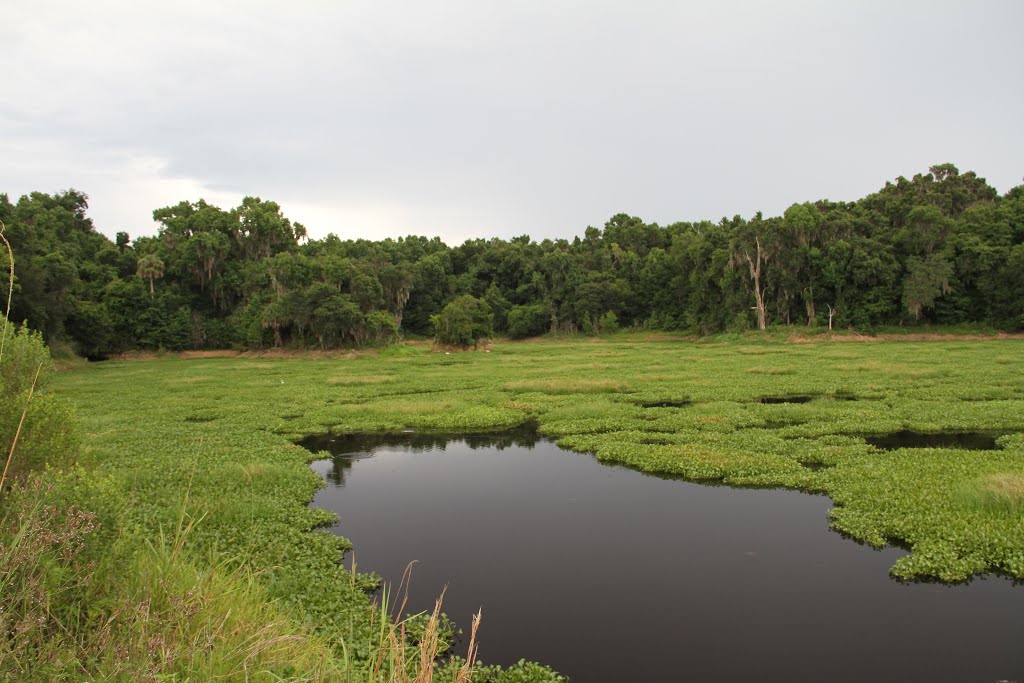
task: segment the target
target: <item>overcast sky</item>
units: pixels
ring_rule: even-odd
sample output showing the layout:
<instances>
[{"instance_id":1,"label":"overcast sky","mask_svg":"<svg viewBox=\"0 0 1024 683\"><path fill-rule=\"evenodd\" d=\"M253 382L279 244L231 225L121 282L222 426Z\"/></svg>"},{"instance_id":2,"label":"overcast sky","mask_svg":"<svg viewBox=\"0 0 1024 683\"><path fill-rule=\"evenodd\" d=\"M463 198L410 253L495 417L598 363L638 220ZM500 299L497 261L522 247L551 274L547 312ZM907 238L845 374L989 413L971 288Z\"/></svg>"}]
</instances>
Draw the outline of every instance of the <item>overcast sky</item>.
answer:
<instances>
[{"instance_id":1,"label":"overcast sky","mask_svg":"<svg viewBox=\"0 0 1024 683\"><path fill-rule=\"evenodd\" d=\"M1022 182L1024 170L1024 1L624 2L489 1L236 2L74 2L0 0L0 190L11 196L73 187L90 195L90 214L102 233L155 234L152 209L200 197L229 209L247 194L275 200L315 238L334 231L343 238L426 234L457 244L468 237L571 237L621 211L660 223L782 211L793 202L819 199L854 200L887 181L946 161L986 177L1001 193Z\"/></svg>"}]
</instances>

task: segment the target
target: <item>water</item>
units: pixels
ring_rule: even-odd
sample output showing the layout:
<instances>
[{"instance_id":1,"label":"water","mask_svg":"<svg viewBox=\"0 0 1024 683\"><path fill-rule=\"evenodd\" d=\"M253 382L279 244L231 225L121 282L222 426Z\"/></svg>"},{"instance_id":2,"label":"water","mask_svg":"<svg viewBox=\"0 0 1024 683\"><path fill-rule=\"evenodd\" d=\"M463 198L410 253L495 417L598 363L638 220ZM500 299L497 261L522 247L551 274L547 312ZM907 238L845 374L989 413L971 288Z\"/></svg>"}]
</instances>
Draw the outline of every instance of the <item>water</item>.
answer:
<instances>
[{"instance_id":1,"label":"water","mask_svg":"<svg viewBox=\"0 0 1024 683\"><path fill-rule=\"evenodd\" d=\"M335 531L353 540L359 566L397 584L406 565L415 559L411 597L413 610L428 610L446 584L445 611L466 629L472 613L483 607L480 655L485 662L509 664L523 657L548 663L578 683L610 681L992 681L1024 678L1024 588L995 577L965 585L901 584L888 577L887 568L904 552L893 548L877 552L827 530L828 498L786 491L743 490L658 479L626 469L601 465L591 456L563 451L526 430L497 437L439 438L419 435L306 440L307 447L355 454L316 462L313 466L328 483L313 502L340 514Z\"/></svg>"},{"instance_id":2,"label":"water","mask_svg":"<svg viewBox=\"0 0 1024 683\"><path fill-rule=\"evenodd\" d=\"M1002 448L995 440L1005 433L999 432L958 432L926 433L907 430L892 433L877 435L865 435L864 438L867 443L883 450L894 450L904 448L945 448L969 450L998 450Z\"/></svg>"}]
</instances>

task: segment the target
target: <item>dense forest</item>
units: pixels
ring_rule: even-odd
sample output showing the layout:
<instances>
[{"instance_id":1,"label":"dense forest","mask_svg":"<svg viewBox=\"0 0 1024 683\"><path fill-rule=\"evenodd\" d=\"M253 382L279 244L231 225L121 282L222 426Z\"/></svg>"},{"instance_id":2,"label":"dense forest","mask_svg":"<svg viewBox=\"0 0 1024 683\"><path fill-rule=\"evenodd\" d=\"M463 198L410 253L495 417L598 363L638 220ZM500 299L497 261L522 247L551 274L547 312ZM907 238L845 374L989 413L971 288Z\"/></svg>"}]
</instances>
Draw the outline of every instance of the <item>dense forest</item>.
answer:
<instances>
[{"instance_id":1,"label":"dense forest","mask_svg":"<svg viewBox=\"0 0 1024 683\"><path fill-rule=\"evenodd\" d=\"M388 343L403 334L430 335L445 324L442 309L460 309L500 336L525 337L551 332L595 334L628 327L707 333L756 329L779 324L841 327L869 331L879 326L978 323L1011 330L1024 329L1024 185L1001 195L974 173L944 163L908 180L902 177L858 201L796 203L778 217L733 218L659 226L622 214L572 240L476 239L451 248L437 238L342 239L333 234L314 241L273 202L250 197L229 211L200 200L154 210L159 234L132 239L121 231L113 242L97 231L87 213L87 195L74 190L23 196L15 203L0 193L0 217L18 262L11 318L43 332L48 341L68 344L90 358L132 349L329 347Z\"/></svg>"}]
</instances>

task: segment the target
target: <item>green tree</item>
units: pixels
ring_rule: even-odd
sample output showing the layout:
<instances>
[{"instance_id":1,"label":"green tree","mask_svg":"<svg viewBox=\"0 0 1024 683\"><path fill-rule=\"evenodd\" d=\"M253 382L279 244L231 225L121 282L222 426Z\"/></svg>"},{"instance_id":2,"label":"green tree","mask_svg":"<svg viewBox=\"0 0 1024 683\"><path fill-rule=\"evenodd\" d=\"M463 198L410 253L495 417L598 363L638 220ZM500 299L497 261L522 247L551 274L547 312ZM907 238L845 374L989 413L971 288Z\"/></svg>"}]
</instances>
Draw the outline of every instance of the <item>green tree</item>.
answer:
<instances>
[{"instance_id":1,"label":"green tree","mask_svg":"<svg viewBox=\"0 0 1024 683\"><path fill-rule=\"evenodd\" d=\"M903 304L915 321L920 319L924 310L933 307L938 296L950 293L950 280L953 274L953 266L943 254L932 254L925 258L909 257L907 264L908 272L903 284Z\"/></svg>"},{"instance_id":2,"label":"green tree","mask_svg":"<svg viewBox=\"0 0 1024 683\"><path fill-rule=\"evenodd\" d=\"M493 316L487 303L470 295L461 295L453 299L438 315L431 317L434 326L435 340L439 343L466 347L477 345L480 339L489 338L492 333Z\"/></svg>"},{"instance_id":3,"label":"green tree","mask_svg":"<svg viewBox=\"0 0 1024 683\"><path fill-rule=\"evenodd\" d=\"M321 300L312 313L312 328L318 339L322 348L339 344L347 337L355 339L359 336L357 329L363 322L364 316L350 296L339 294L335 292Z\"/></svg>"},{"instance_id":4,"label":"green tree","mask_svg":"<svg viewBox=\"0 0 1024 683\"><path fill-rule=\"evenodd\" d=\"M767 326L767 309L765 296L766 290L762 279L765 265L770 258L769 241L765 233L765 224L759 212L748 224L737 217L734 221L737 225L732 237L730 266L734 268L748 268L754 296L758 330L765 330Z\"/></svg>"},{"instance_id":5,"label":"green tree","mask_svg":"<svg viewBox=\"0 0 1024 683\"><path fill-rule=\"evenodd\" d=\"M165 265L163 261L155 254L145 254L138 259L137 264L137 275L143 279L148 280L149 284L149 288L151 299L154 294L153 280L163 278Z\"/></svg>"},{"instance_id":6,"label":"green tree","mask_svg":"<svg viewBox=\"0 0 1024 683\"><path fill-rule=\"evenodd\" d=\"M512 306L507 315L507 334L513 338L520 338L536 336L544 333L548 327L549 319L547 307L543 304Z\"/></svg>"}]
</instances>

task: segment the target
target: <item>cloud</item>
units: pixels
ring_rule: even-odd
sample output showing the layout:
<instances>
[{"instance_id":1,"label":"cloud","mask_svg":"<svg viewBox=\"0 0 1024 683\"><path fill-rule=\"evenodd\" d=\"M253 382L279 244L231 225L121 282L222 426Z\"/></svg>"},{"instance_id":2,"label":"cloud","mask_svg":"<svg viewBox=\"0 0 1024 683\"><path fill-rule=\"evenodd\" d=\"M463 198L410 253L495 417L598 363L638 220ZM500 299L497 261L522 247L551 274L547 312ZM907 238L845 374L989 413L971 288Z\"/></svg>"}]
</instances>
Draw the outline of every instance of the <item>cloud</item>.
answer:
<instances>
[{"instance_id":1,"label":"cloud","mask_svg":"<svg viewBox=\"0 0 1024 683\"><path fill-rule=\"evenodd\" d=\"M792 202L818 198L855 199L893 177L946 161L977 170L1003 191L1020 181L1024 142L1018 132L1024 96L1013 84L1024 50L1016 35L1024 9L1016 2L821 5L803 2L637 3L325 2L269 3L75 3L42 0L8 8L0 32L0 62L9 65L0 94L0 190L14 193L74 186L92 196L92 214L102 230L153 231L149 216L155 207L201 197L229 206L248 193L277 201L315 234L379 236L418 232L456 241L466 236L569 236L622 210L662 222L781 211Z\"/></svg>"}]
</instances>

